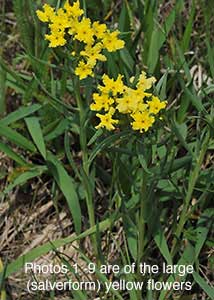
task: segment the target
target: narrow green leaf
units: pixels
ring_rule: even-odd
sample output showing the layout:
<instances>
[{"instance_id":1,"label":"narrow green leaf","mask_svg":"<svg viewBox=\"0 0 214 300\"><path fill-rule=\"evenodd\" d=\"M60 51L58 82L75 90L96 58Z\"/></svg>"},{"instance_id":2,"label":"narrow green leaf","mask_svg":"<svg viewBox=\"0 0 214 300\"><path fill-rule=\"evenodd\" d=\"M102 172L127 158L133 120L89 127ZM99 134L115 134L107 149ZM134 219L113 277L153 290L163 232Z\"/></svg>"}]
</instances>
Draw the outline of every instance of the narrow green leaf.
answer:
<instances>
[{"instance_id":1,"label":"narrow green leaf","mask_svg":"<svg viewBox=\"0 0 214 300\"><path fill-rule=\"evenodd\" d=\"M210 38L207 37L205 41L206 41L207 50L208 60L212 77L214 77L214 48L212 47L211 46Z\"/></svg>"},{"instance_id":2,"label":"narrow green leaf","mask_svg":"<svg viewBox=\"0 0 214 300\"><path fill-rule=\"evenodd\" d=\"M154 235L154 239L161 253L167 262L167 264L173 264L172 261L172 260L167 243L167 242L164 235L163 230L160 225L158 229L155 233Z\"/></svg>"},{"instance_id":3,"label":"narrow green leaf","mask_svg":"<svg viewBox=\"0 0 214 300\"><path fill-rule=\"evenodd\" d=\"M32 114L40 109L42 106L38 104L35 104L30 106L24 107L26 106L21 107L15 111L7 115L7 116L0 120L0 125L8 126L9 125L23 118L28 116L28 115Z\"/></svg>"},{"instance_id":4,"label":"narrow green leaf","mask_svg":"<svg viewBox=\"0 0 214 300\"><path fill-rule=\"evenodd\" d=\"M43 135L38 118L36 117L28 117L30 118L25 118L26 123L29 131L31 135L33 140L39 151L45 160L46 158L46 149L44 141Z\"/></svg>"},{"instance_id":5,"label":"narrow green leaf","mask_svg":"<svg viewBox=\"0 0 214 300\"><path fill-rule=\"evenodd\" d=\"M88 161L89 167L91 163L100 152L106 148L113 145L114 142L127 138L133 133L129 131L122 131L124 132L120 132L113 135L109 136L97 145L92 152Z\"/></svg>"},{"instance_id":6,"label":"narrow green leaf","mask_svg":"<svg viewBox=\"0 0 214 300\"><path fill-rule=\"evenodd\" d=\"M185 74L187 78L188 83L190 83L192 81L192 77L189 66L190 63L188 62L187 61L185 56L177 40L174 37L174 41L176 48L176 50L178 58L177 57L178 63L178 67L183 70L184 70ZM185 88L185 85L184 86Z\"/></svg>"},{"instance_id":7,"label":"narrow green leaf","mask_svg":"<svg viewBox=\"0 0 214 300\"><path fill-rule=\"evenodd\" d=\"M185 249L183 253L183 254L179 260L176 264L179 265L192 265L194 261L195 252L194 251L194 247L189 243ZM175 276L177 275L175 274L168 276L167 282L182 281L180 280L184 281L187 275L186 273L183 277L179 276ZM169 297L172 292L173 291L163 290L162 290L159 297L159 300L164 300L166 299L166 295Z\"/></svg>"},{"instance_id":8,"label":"narrow green leaf","mask_svg":"<svg viewBox=\"0 0 214 300\"><path fill-rule=\"evenodd\" d=\"M55 156L50 153L48 153L47 158L47 163L50 170L59 187L64 195L66 199L71 213L73 218L76 233L79 234L81 231L81 211L78 197L75 188L74 183L72 179L68 174L56 156Z\"/></svg>"},{"instance_id":9,"label":"narrow green leaf","mask_svg":"<svg viewBox=\"0 0 214 300\"><path fill-rule=\"evenodd\" d=\"M5 137L10 141L26 150L28 150L35 153L36 149L32 142L28 141L24 136L12 129L6 126L0 125L0 135L4 136Z\"/></svg>"},{"instance_id":10,"label":"narrow green leaf","mask_svg":"<svg viewBox=\"0 0 214 300\"><path fill-rule=\"evenodd\" d=\"M46 170L47 172L47 167L45 166L38 166L34 167L28 171L25 172L18 176L12 183L7 186L3 193L6 194L10 192L11 190L17 186L21 186L21 185L26 183L29 180L36 177L41 176Z\"/></svg>"},{"instance_id":11,"label":"narrow green leaf","mask_svg":"<svg viewBox=\"0 0 214 300\"><path fill-rule=\"evenodd\" d=\"M120 52L119 53L122 60L124 64L128 67L129 71L133 72L134 65L134 61L129 52L125 47L124 49L120 50Z\"/></svg>"},{"instance_id":12,"label":"narrow green leaf","mask_svg":"<svg viewBox=\"0 0 214 300\"><path fill-rule=\"evenodd\" d=\"M209 209L207 209L200 217L200 218L197 224L197 230L196 228L197 235L197 239L195 247L195 254L196 258L198 257L203 246L207 238L208 233L212 225L214 218L214 211Z\"/></svg>"},{"instance_id":13,"label":"narrow green leaf","mask_svg":"<svg viewBox=\"0 0 214 300\"><path fill-rule=\"evenodd\" d=\"M138 248L137 243L138 239L137 234L137 229L135 225L127 213L127 215L124 214L123 217L123 222L126 235L128 244L129 250L131 254L135 261L137 258L137 250Z\"/></svg>"},{"instance_id":14,"label":"narrow green leaf","mask_svg":"<svg viewBox=\"0 0 214 300\"><path fill-rule=\"evenodd\" d=\"M159 96L160 94L160 98L163 100L167 99L166 98L166 94L167 82L168 74L168 70L167 70L160 79L157 84L155 88L156 91Z\"/></svg>"},{"instance_id":15,"label":"narrow green leaf","mask_svg":"<svg viewBox=\"0 0 214 300\"><path fill-rule=\"evenodd\" d=\"M191 39L191 35L193 32L193 27L195 19L195 1L193 1L192 4L190 16L189 16L187 25L186 25L182 40L181 45L183 52L186 52L189 48L190 41Z\"/></svg>"},{"instance_id":16,"label":"narrow green leaf","mask_svg":"<svg viewBox=\"0 0 214 300\"><path fill-rule=\"evenodd\" d=\"M189 165L191 163L192 159L192 157L190 156L186 156L181 158L176 159L172 162L167 162L164 167L164 170L163 170L158 166L156 166L150 169L152 173L161 174L163 179L164 175L165 176L170 174L184 167Z\"/></svg>"},{"instance_id":17,"label":"narrow green leaf","mask_svg":"<svg viewBox=\"0 0 214 300\"><path fill-rule=\"evenodd\" d=\"M71 122L67 119L62 119L58 125L49 133L44 137L45 141L50 141L54 139L63 134L68 127L70 123Z\"/></svg>"},{"instance_id":18,"label":"narrow green leaf","mask_svg":"<svg viewBox=\"0 0 214 300\"><path fill-rule=\"evenodd\" d=\"M194 94L190 91L191 90L185 87L184 90L184 92L189 98L192 103L192 105L199 111L197 112L201 112L204 111L204 107L202 103L201 99L198 95Z\"/></svg>"},{"instance_id":19,"label":"narrow green leaf","mask_svg":"<svg viewBox=\"0 0 214 300\"><path fill-rule=\"evenodd\" d=\"M3 116L6 111L6 101L5 97L6 91L6 72L2 67L0 64L0 92L1 90L0 95L0 116Z\"/></svg>"},{"instance_id":20,"label":"narrow green leaf","mask_svg":"<svg viewBox=\"0 0 214 300\"><path fill-rule=\"evenodd\" d=\"M147 164L146 159L145 159L143 154L138 154L138 158L141 165L143 169L147 174L151 175L152 174L150 170L148 168Z\"/></svg>"},{"instance_id":21,"label":"narrow green leaf","mask_svg":"<svg viewBox=\"0 0 214 300\"><path fill-rule=\"evenodd\" d=\"M187 131L186 125L184 124L177 124L176 121L173 121L171 125L172 130L178 139L181 144L192 156L194 158L195 155L194 154L190 146L186 141Z\"/></svg>"},{"instance_id":22,"label":"narrow green leaf","mask_svg":"<svg viewBox=\"0 0 214 300\"><path fill-rule=\"evenodd\" d=\"M95 134L92 136L87 145L87 146L91 146L97 139L99 137L103 134L103 132L102 128L98 128L100 129L96 130Z\"/></svg>"},{"instance_id":23,"label":"narrow green leaf","mask_svg":"<svg viewBox=\"0 0 214 300\"><path fill-rule=\"evenodd\" d=\"M0 151L4 152L6 155L15 161L22 166L29 164L23 159L25 158L23 158L15 152L8 146L5 144L0 142Z\"/></svg>"},{"instance_id":24,"label":"narrow green leaf","mask_svg":"<svg viewBox=\"0 0 214 300\"><path fill-rule=\"evenodd\" d=\"M197 272L194 272L193 275L194 280L199 284L199 285L211 299L214 300L214 287L212 287L209 285L208 284Z\"/></svg>"},{"instance_id":25,"label":"narrow green leaf","mask_svg":"<svg viewBox=\"0 0 214 300\"><path fill-rule=\"evenodd\" d=\"M32 34L33 36L33 30L31 22L30 24L29 21L30 19L28 18L30 11L29 13L28 1L20 0L13 0L13 6L16 17L17 23L21 37L23 43L25 47L27 53L33 54L33 39Z\"/></svg>"},{"instance_id":26,"label":"narrow green leaf","mask_svg":"<svg viewBox=\"0 0 214 300\"><path fill-rule=\"evenodd\" d=\"M164 24L163 28L161 28L160 24L158 28L157 24L155 30L153 30L151 40L150 47L148 53L148 59L147 64L149 68L149 73L154 73L159 57L159 52L165 41L175 21L175 8L174 8L166 19L164 23Z\"/></svg>"}]
</instances>

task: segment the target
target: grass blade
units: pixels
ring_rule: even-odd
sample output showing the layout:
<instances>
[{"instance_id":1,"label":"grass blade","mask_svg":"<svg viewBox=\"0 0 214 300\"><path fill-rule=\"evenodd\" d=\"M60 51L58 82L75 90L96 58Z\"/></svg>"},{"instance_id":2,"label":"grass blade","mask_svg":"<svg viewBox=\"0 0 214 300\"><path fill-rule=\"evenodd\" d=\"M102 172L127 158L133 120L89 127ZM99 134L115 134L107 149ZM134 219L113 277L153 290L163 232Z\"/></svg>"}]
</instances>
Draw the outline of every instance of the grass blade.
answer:
<instances>
[{"instance_id":1,"label":"grass blade","mask_svg":"<svg viewBox=\"0 0 214 300\"><path fill-rule=\"evenodd\" d=\"M28 150L32 152L35 152L36 150L35 146L26 138L22 135L14 130L6 126L0 125L0 135L1 135L5 137L10 141L26 150Z\"/></svg>"},{"instance_id":2,"label":"grass blade","mask_svg":"<svg viewBox=\"0 0 214 300\"><path fill-rule=\"evenodd\" d=\"M72 178L70 177L66 171L63 166L54 155L48 153L47 158L48 166L53 176L66 199L71 213L73 218L75 229L78 235L81 231L81 211L79 201Z\"/></svg>"},{"instance_id":3,"label":"grass blade","mask_svg":"<svg viewBox=\"0 0 214 300\"><path fill-rule=\"evenodd\" d=\"M25 158L23 158L15 152L9 147L5 144L0 142L0 151L4 152L6 155L15 161L20 165L23 166L29 164L23 159Z\"/></svg>"},{"instance_id":4,"label":"grass blade","mask_svg":"<svg viewBox=\"0 0 214 300\"><path fill-rule=\"evenodd\" d=\"M0 116L4 115L4 114L6 111L6 101L5 97L6 91L6 72L2 67L0 64L0 92L1 90L0 95Z\"/></svg>"},{"instance_id":5,"label":"grass blade","mask_svg":"<svg viewBox=\"0 0 214 300\"><path fill-rule=\"evenodd\" d=\"M208 283L196 272L194 272L193 275L194 280L196 281L205 292L210 298L210 299L214 300L214 288L208 285Z\"/></svg>"},{"instance_id":6,"label":"grass blade","mask_svg":"<svg viewBox=\"0 0 214 300\"><path fill-rule=\"evenodd\" d=\"M44 141L43 135L38 118L34 117L30 117L25 119L28 129L31 135L33 140L44 159L46 159L46 147Z\"/></svg>"},{"instance_id":7,"label":"grass blade","mask_svg":"<svg viewBox=\"0 0 214 300\"><path fill-rule=\"evenodd\" d=\"M41 176L46 170L47 172L47 167L45 166L37 166L35 167L34 167L28 171L25 172L18 176L12 183L7 186L3 193L6 194L8 194L11 190L17 186L20 186L24 184L29 180L36 177Z\"/></svg>"},{"instance_id":8,"label":"grass blade","mask_svg":"<svg viewBox=\"0 0 214 300\"><path fill-rule=\"evenodd\" d=\"M24 107L26 106L21 107L15 111L9 114L1 120L0 119L0 124L6 126L10 125L10 124L18 121L25 117L26 117L31 114L32 114L40 109L42 106L38 104L35 104L28 107Z\"/></svg>"}]
</instances>

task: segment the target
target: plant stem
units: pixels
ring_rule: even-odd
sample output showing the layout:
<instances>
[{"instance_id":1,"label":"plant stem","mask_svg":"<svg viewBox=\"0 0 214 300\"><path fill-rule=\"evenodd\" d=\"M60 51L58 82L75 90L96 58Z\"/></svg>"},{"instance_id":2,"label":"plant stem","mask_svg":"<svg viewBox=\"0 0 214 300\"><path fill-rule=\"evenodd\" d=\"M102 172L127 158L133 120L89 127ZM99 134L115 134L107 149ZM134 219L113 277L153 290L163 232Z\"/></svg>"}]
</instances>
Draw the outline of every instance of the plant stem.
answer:
<instances>
[{"instance_id":1,"label":"plant stem","mask_svg":"<svg viewBox=\"0 0 214 300\"><path fill-rule=\"evenodd\" d=\"M176 255L178 246L178 242L179 240L185 224L188 218L188 215L189 205L192 198L193 191L199 175L202 163L203 163L204 157L206 153L209 142L210 134L209 130L205 137L204 141L202 145L201 150L197 159L195 167L192 171L190 175L188 188L186 196L184 200L184 206L181 213L179 222L175 233L175 237L173 240L171 254L172 258Z\"/></svg>"},{"instance_id":2,"label":"plant stem","mask_svg":"<svg viewBox=\"0 0 214 300\"><path fill-rule=\"evenodd\" d=\"M89 172L88 163L87 140L87 137L85 127L85 111L80 92L80 85L79 80L76 76L73 81L75 94L77 103L79 109L80 125L80 145L82 152L83 171L84 171L83 179L83 183L85 187L86 201L89 219L90 227L96 226L94 210L93 197L90 186ZM97 244L96 235L92 235L92 242L96 258L98 255L98 249Z\"/></svg>"},{"instance_id":3,"label":"plant stem","mask_svg":"<svg viewBox=\"0 0 214 300\"><path fill-rule=\"evenodd\" d=\"M143 256L144 248L144 244L145 226L144 213L144 209L146 198L147 190L146 186L147 182L147 177L145 172L142 173L144 173L143 175L142 192L141 191L142 198L141 196L140 211L139 228L139 237L138 254L138 259L140 263Z\"/></svg>"},{"instance_id":4,"label":"plant stem","mask_svg":"<svg viewBox=\"0 0 214 300\"><path fill-rule=\"evenodd\" d=\"M139 223L138 228L139 235L138 242L138 246L137 265L137 275L139 279L139 282L142 278L142 276L140 272L140 264L144 253L145 241L145 220L144 216L145 214L144 210L146 202L147 194L147 175L145 171L143 169L143 177L141 194L140 205ZM141 293L139 290L138 296L139 300L141 299Z\"/></svg>"},{"instance_id":5,"label":"plant stem","mask_svg":"<svg viewBox=\"0 0 214 300\"><path fill-rule=\"evenodd\" d=\"M5 114L6 110L6 101L5 97L6 89L6 72L2 67L0 64L0 91L1 89L0 98L0 116L3 116Z\"/></svg>"}]
</instances>

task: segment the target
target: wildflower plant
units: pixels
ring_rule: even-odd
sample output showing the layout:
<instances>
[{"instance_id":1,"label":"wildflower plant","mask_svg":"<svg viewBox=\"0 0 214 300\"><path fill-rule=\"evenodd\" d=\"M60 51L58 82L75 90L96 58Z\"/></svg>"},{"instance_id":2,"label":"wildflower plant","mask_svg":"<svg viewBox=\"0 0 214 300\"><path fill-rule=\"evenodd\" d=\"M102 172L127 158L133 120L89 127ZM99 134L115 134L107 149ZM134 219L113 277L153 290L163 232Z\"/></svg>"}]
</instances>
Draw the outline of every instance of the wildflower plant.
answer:
<instances>
[{"instance_id":1,"label":"wildflower plant","mask_svg":"<svg viewBox=\"0 0 214 300\"><path fill-rule=\"evenodd\" d=\"M30 262L50 252L68 266L73 278L80 280L84 270L81 260L93 262L94 270L89 277L101 281L101 288L108 282L113 284L108 294L103 288L100 294L93 290L78 290L68 291L70 298L93 299L99 296L103 299L175 299L180 292L177 288L178 282L183 283L176 274L154 274L155 282L170 284L174 281L177 289L147 290L145 282L151 278L150 274L140 272L139 265L144 262L161 266L162 262L179 265L194 265L195 269L192 280L194 287L193 292L183 290L181 297L204 296L204 291L212 300L213 292L201 275L199 266L204 263L204 253L209 253L212 235L211 231L214 213L212 209L213 191L213 126L212 87L204 85L196 91L190 66L198 64L198 56L193 56L188 63L189 46L197 45L199 33L194 26L195 16L201 7L192 2L190 17L186 12L185 1L176 1L166 14L162 14L162 1L137 1L117 1L117 5L113 7L113 1L81 1L75 0L47 1L51 3L57 2L57 9L45 3L35 19L35 5L45 1L33 1L13 0L14 13L9 14L6 4L2 16L7 16L4 28L8 29L10 17L12 30L0 56L0 113L3 117L0 121L0 151L2 160L6 159L6 168L0 164L1 185L6 187L0 192L4 216L13 220L13 210L4 209L13 191L30 199L23 202L32 211L44 203L43 199L53 200L58 220L65 208L60 199L66 200L66 217L72 216L72 220L61 224L68 236L36 246L31 235L32 244L26 243L26 234L18 234L14 239L15 245L22 240L24 253L8 264L3 263L11 259L8 255L9 239L2 228L8 228L7 223L1 222L2 246L6 240L6 247L2 252L5 257L0 263L0 298L7 299L4 281L14 273L19 272L26 262ZM11 39L11 34L17 31L21 39L24 55L17 54L14 60L10 57L3 58L11 41L13 55L17 38ZM115 279L143 283L143 290L121 290L114 286ZM55 249L74 242L80 258L75 261ZM116 262L120 268L119 273L100 273L99 265L113 266ZM97 15L104 14L104 20L89 18L80 3ZM204 57L211 57L210 34L206 34L206 48ZM167 70L157 84L155 78L141 70L146 68L149 74L161 74L163 70ZM45 228L44 213L37 216L42 222L42 227L35 228L35 234ZM213 273L208 270L214 261L208 258L206 265L206 279ZM41 41L39 20L45 24L46 32ZM126 263L136 266L134 272L126 273L124 267ZM42 296L49 298L54 297L54 291L46 291ZM210 69L205 71L213 73L213 60L209 59ZM166 100L171 98L170 109L166 110ZM15 104L19 108L7 114L6 108L13 109ZM168 126L157 126L162 118ZM78 267L80 261L81 272L77 272L73 262ZM201 285L202 291L196 296L198 290L196 284ZM10 60L19 66L7 66ZM182 6L185 11L185 18L181 18ZM14 14L17 18L17 25L14 29ZM110 19L113 26L105 24ZM211 23L206 16L207 27ZM27 251L28 244L34 248ZM183 26L186 17L188 26ZM114 20L115 16L118 21L118 27ZM9 106L5 105L9 96ZM10 108L11 101L17 99ZM187 278L191 280L191 274L187 274ZM38 291L37 298L42 295Z\"/></svg>"},{"instance_id":2,"label":"wildflower plant","mask_svg":"<svg viewBox=\"0 0 214 300\"><path fill-rule=\"evenodd\" d=\"M72 58L74 73L72 76L73 86L79 112L80 130L80 144L82 152L83 170L86 177L90 178L90 167L91 161L87 145L87 129L85 124L88 108L83 100L82 90L80 87L80 81L90 76L94 77L94 82L99 81L95 67L99 61L103 62L107 60L106 52L114 52L125 47L124 41L119 38L120 33L118 30L110 31L105 24L100 23L84 16L84 12L80 7L78 0L71 5L67 0L63 7L57 10L46 4L43 6L43 10L38 10L37 15L40 20L47 23L50 31L44 38L49 41L49 47L53 48L65 46L69 43L70 54ZM102 82L94 89L98 90L92 94L91 98L90 110L96 112L96 116L100 121L95 128L97 129L102 128L111 131L118 129L122 131L128 127L132 130L142 133L146 133L160 116L159 115L160 111L166 107L166 101L162 101L153 93L153 85L157 80L153 77L148 77L143 70L138 77L131 77L128 83L125 83L123 74L118 74L117 78L110 78L105 72L102 76ZM86 187L86 200L88 211L89 219L91 227L96 225L93 199L92 194L87 187L91 183L87 182ZM96 255L97 247L96 237L92 236L92 241ZM143 205L140 211L142 215ZM143 184L145 185L144 179Z\"/></svg>"}]
</instances>

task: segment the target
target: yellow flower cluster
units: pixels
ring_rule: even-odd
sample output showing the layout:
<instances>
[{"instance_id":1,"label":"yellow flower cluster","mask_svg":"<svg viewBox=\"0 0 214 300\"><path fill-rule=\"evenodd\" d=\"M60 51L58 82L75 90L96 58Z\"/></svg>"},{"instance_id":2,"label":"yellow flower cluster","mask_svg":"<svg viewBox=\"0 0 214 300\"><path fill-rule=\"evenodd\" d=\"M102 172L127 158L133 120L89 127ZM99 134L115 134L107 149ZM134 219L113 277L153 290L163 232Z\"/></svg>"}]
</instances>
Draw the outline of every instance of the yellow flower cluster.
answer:
<instances>
[{"instance_id":1,"label":"yellow flower cluster","mask_svg":"<svg viewBox=\"0 0 214 300\"><path fill-rule=\"evenodd\" d=\"M114 114L120 119L120 114L124 114L128 115L132 129L142 132L146 132L155 122L155 117L160 111L162 109L166 107L166 101L161 101L151 93L145 92L150 89L155 81L156 81L154 77L147 78L146 73L142 72L139 77L136 87L132 88L123 84L123 75L118 75L116 80L109 78L105 73L102 78L104 84L98 86L99 93L94 93L93 98L94 102L90 105L91 110L104 112L104 114L97 113L96 115L100 120L100 124L95 128L105 128L108 130L114 130L119 121L118 119L113 119ZM130 82L134 81L131 78Z\"/></svg>"},{"instance_id":2,"label":"yellow flower cluster","mask_svg":"<svg viewBox=\"0 0 214 300\"><path fill-rule=\"evenodd\" d=\"M45 39L49 41L49 47L63 46L67 43L66 34L70 35L73 39L83 43L84 47L80 54L81 58L75 72L81 80L89 76L93 76L93 69L98 61L106 61L106 56L101 52L105 49L110 52L115 51L124 47L124 41L118 38L120 32L116 30L112 32L107 28L106 24L101 24L96 21L92 23L90 19L83 16L84 12L80 7L79 0L70 5L68 0L67 0L63 8L59 8L56 12L52 7L47 4L43 5L43 11L37 10L37 17L43 22L49 23L50 33L45 35Z\"/></svg>"}]
</instances>

